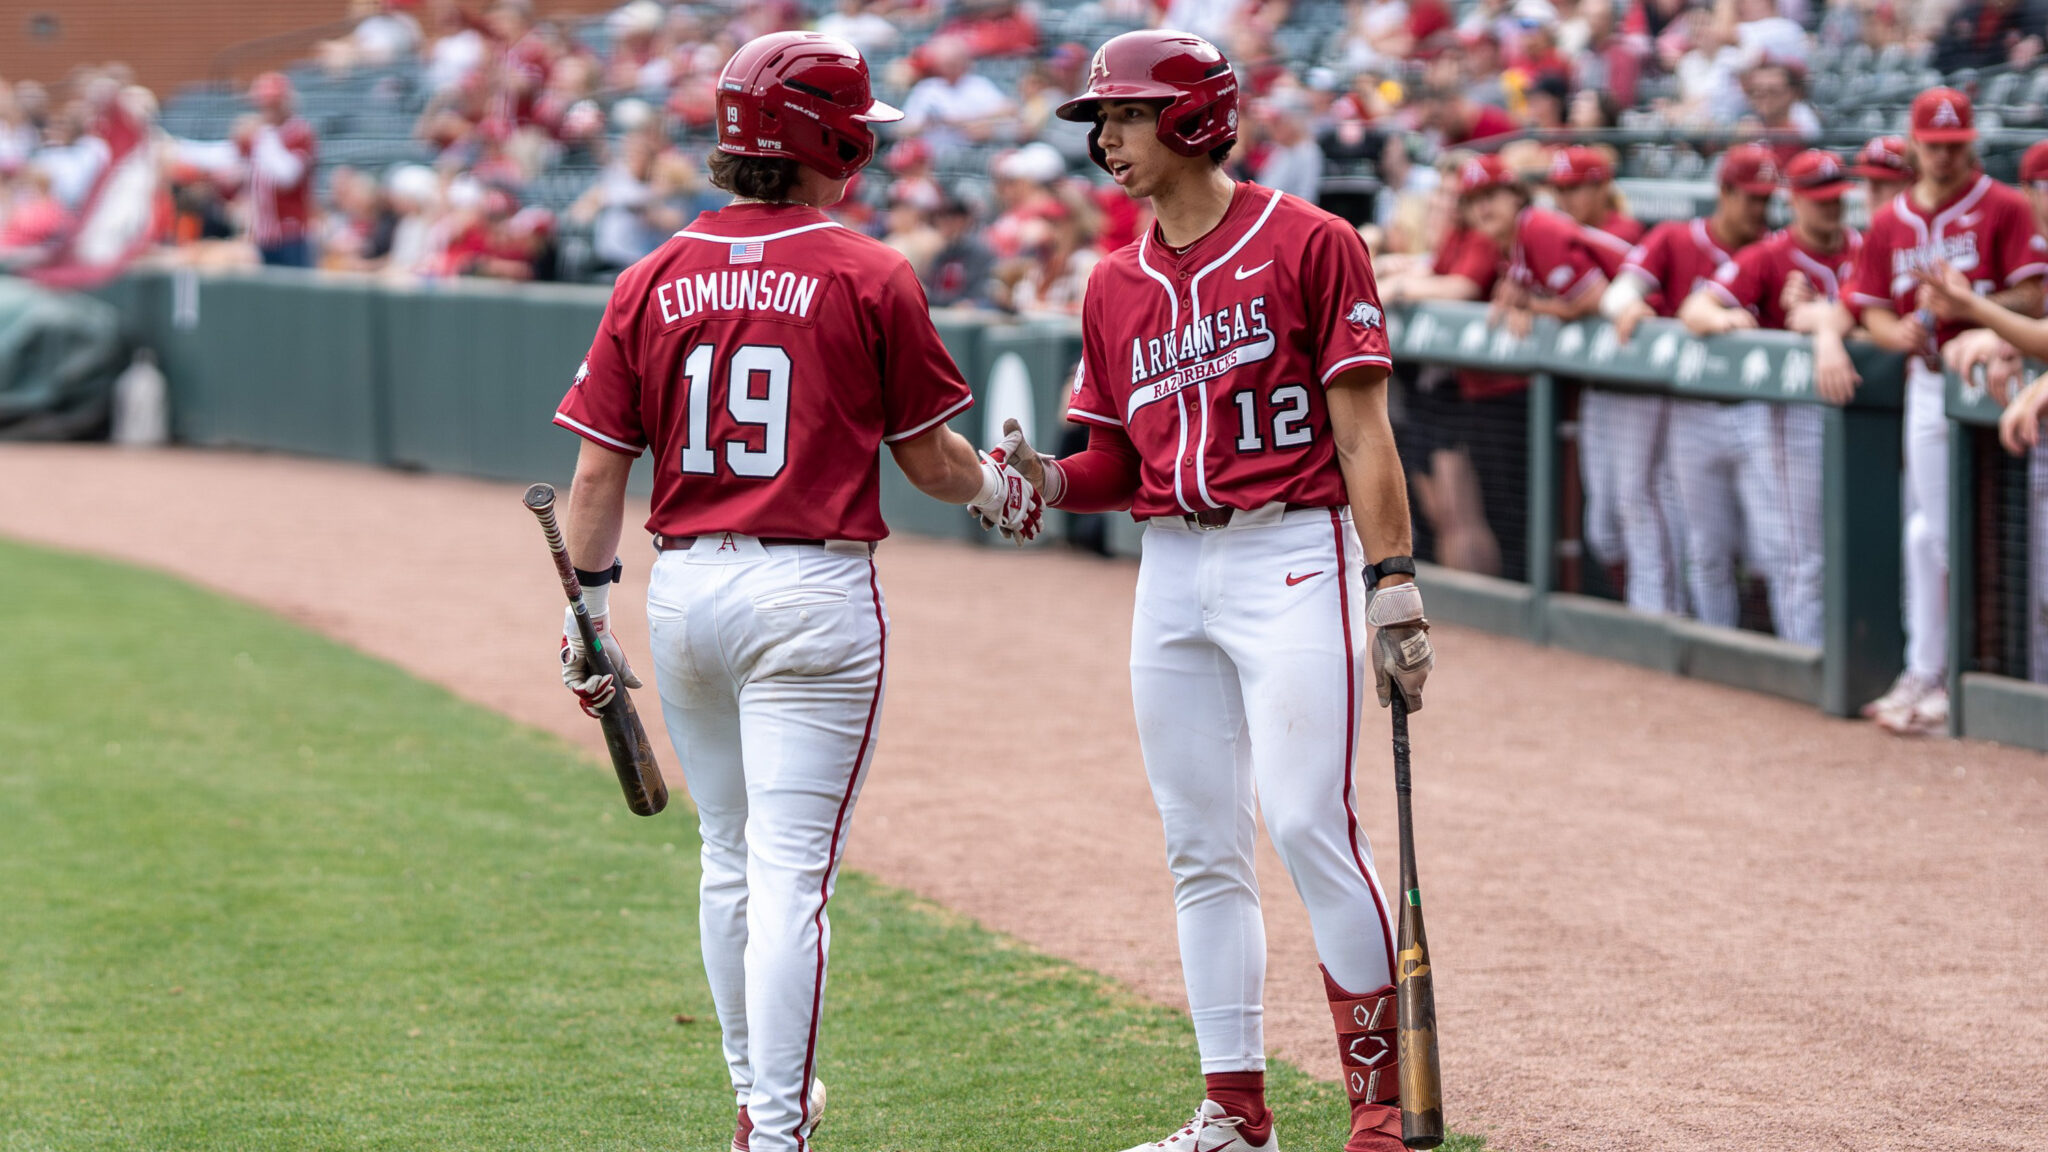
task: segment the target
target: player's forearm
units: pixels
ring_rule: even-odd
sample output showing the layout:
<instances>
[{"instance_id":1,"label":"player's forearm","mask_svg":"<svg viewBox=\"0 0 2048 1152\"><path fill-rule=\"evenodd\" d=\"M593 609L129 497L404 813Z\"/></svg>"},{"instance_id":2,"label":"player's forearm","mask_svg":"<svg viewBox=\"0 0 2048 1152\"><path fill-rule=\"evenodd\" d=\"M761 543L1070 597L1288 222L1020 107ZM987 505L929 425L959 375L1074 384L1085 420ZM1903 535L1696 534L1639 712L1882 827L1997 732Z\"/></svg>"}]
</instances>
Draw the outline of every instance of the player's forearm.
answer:
<instances>
[{"instance_id":1,"label":"player's forearm","mask_svg":"<svg viewBox=\"0 0 2048 1152\"><path fill-rule=\"evenodd\" d=\"M1724 316L1725 307L1702 292L1693 292L1681 304L1677 317L1688 331L1696 335L1714 334L1726 331L1727 327Z\"/></svg>"},{"instance_id":2,"label":"player's forearm","mask_svg":"<svg viewBox=\"0 0 2048 1152\"><path fill-rule=\"evenodd\" d=\"M977 452L967 440L943 424L931 431L910 440L890 445L892 456L909 481L928 496L946 503L965 504L978 498L982 491L985 477Z\"/></svg>"},{"instance_id":3,"label":"player's forearm","mask_svg":"<svg viewBox=\"0 0 2048 1152\"><path fill-rule=\"evenodd\" d=\"M565 533L572 564L579 569L590 571L608 570L619 553L627 483L633 458L586 441L582 444L572 485L570 504L566 515Z\"/></svg>"},{"instance_id":4,"label":"player's forearm","mask_svg":"<svg viewBox=\"0 0 2048 1152\"><path fill-rule=\"evenodd\" d=\"M1970 322L1990 329L2025 356L2048 359L2048 321L2023 315L1998 302L1998 297L1972 297L1965 306L1965 315Z\"/></svg>"},{"instance_id":5,"label":"player's forearm","mask_svg":"<svg viewBox=\"0 0 2048 1152\"><path fill-rule=\"evenodd\" d=\"M1390 557L1411 555L1413 546L1405 477L1386 406L1386 376L1346 375L1333 382L1329 395L1332 431L1357 534L1369 563ZM1405 581L1405 575L1388 578Z\"/></svg>"},{"instance_id":6,"label":"player's forearm","mask_svg":"<svg viewBox=\"0 0 2048 1152\"><path fill-rule=\"evenodd\" d=\"M1986 298L1988 302L2026 318L2041 316L2043 299L2043 284L2038 277L2023 283L1991 294Z\"/></svg>"},{"instance_id":7,"label":"player's forearm","mask_svg":"<svg viewBox=\"0 0 2048 1152\"><path fill-rule=\"evenodd\" d=\"M1047 461L1044 494L1048 504L1073 513L1096 513L1129 510L1140 483L1140 463L1135 449L1122 429L1096 425L1091 426L1088 448L1071 456Z\"/></svg>"},{"instance_id":8,"label":"player's forearm","mask_svg":"<svg viewBox=\"0 0 2048 1152\"><path fill-rule=\"evenodd\" d=\"M1605 291L1604 283L1585 287L1571 298L1535 297L1528 302L1527 308L1536 314L1550 316L1565 322L1573 321L1592 315L1598 311Z\"/></svg>"},{"instance_id":9,"label":"player's forearm","mask_svg":"<svg viewBox=\"0 0 2048 1152\"><path fill-rule=\"evenodd\" d=\"M1868 307L1863 311L1863 323L1873 342L1889 351L1911 353L1919 351L1918 343L1903 319L1889 309Z\"/></svg>"}]
</instances>

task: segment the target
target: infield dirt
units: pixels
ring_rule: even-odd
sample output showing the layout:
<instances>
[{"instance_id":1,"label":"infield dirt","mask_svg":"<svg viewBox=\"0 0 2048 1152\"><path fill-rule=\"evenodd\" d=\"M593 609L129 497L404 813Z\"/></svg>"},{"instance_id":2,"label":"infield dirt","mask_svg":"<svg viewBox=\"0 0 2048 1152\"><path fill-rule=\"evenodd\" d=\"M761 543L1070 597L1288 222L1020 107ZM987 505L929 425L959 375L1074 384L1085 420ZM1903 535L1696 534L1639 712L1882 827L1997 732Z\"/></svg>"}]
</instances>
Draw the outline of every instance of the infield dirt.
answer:
<instances>
[{"instance_id":1,"label":"infield dirt","mask_svg":"<svg viewBox=\"0 0 2048 1152\"><path fill-rule=\"evenodd\" d=\"M1437 978L1448 1122L1506 1149L2038 1149L2048 1146L2048 821L2048 757L1980 744L1899 740L1783 702L1443 626L1428 707L1414 719L1418 840ZM894 628L881 751L855 823L849 862L1040 948L1116 977L1162 1003L1183 1004L1162 841L1138 760L1125 665L1135 566L1047 550L1026 553L899 539L878 556ZM560 596L518 486L240 454L6 446L0 479L18 498L0 507L0 533L152 565L266 606L514 717L601 750L600 736L561 689L552 667ZM1266 1005L1269 1047L1312 1071L1334 1077L1335 1061L1307 926L1276 859L1261 846L1272 957ZM1390 768L1384 741L1368 739L1360 766L1361 814L1385 875L1394 861ZM634 545L615 615L630 654L645 656L641 592L650 553ZM608 772L592 765L591 788L615 788Z\"/></svg>"}]
</instances>

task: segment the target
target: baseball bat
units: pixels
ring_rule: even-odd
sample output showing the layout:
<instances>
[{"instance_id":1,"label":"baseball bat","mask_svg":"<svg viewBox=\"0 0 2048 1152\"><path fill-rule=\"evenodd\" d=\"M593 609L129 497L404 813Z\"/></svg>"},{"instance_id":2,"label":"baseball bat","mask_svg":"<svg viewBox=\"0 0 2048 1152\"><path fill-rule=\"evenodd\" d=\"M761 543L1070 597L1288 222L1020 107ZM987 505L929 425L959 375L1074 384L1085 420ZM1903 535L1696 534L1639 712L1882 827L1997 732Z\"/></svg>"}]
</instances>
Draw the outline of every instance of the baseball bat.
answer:
<instances>
[{"instance_id":1,"label":"baseball bat","mask_svg":"<svg viewBox=\"0 0 2048 1152\"><path fill-rule=\"evenodd\" d=\"M1398 690L1393 693L1391 707L1400 850L1400 881L1402 894L1398 932L1398 968L1396 977L1400 1104L1403 1142L1408 1148L1429 1149L1442 1144L1444 1136L1432 976L1419 890L1411 810L1411 758L1406 701Z\"/></svg>"},{"instance_id":2,"label":"baseball bat","mask_svg":"<svg viewBox=\"0 0 2048 1152\"><path fill-rule=\"evenodd\" d=\"M624 683L615 681L614 697L600 709L600 724L615 771L630 809L637 815L651 816L664 809L669 796L649 740ZM581 588L555 515L556 490L550 485L541 482L528 488L522 501L539 521L593 671L600 675L613 675L616 670L609 653L597 635L581 593Z\"/></svg>"}]
</instances>

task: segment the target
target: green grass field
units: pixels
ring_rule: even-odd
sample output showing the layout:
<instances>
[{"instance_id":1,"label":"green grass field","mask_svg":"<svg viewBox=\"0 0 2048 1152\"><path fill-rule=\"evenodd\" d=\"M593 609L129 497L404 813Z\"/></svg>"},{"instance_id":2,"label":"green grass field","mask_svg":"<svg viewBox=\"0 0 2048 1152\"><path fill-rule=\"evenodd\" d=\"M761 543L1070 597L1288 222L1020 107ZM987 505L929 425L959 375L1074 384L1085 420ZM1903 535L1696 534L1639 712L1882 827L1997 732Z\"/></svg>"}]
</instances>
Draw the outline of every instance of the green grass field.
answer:
<instances>
[{"instance_id":1,"label":"green grass field","mask_svg":"<svg viewBox=\"0 0 2048 1152\"><path fill-rule=\"evenodd\" d=\"M0 665L0 1149L723 1149L732 1110L695 938L695 826L683 804L650 821L626 813L610 775L568 747L262 613L151 573L0 543L0 627L10 658ZM826 1150L1108 1150L1166 1133L1198 1099L1192 1033L1184 1018L907 895L849 873L834 904L835 940L821 1072L834 1099L818 1144ZM1286 1148L1335 1151L1342 1145L1342 1093L1282 1065L1269 1076Z\"/></svg>"}]
</instances>

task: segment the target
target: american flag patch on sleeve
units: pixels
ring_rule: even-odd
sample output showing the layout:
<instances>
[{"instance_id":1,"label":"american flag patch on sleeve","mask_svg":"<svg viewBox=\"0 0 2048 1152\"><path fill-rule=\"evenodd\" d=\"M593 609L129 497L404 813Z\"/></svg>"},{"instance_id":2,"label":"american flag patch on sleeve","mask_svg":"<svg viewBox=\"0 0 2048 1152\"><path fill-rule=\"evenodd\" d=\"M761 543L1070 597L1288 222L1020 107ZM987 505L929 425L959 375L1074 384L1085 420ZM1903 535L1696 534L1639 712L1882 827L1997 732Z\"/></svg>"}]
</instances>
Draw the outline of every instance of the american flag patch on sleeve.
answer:
<instances>
[{"instance_id":1,"label":"american flag patch on sleeve","mask_svg":"<svg viewBox=\"0 0 2048 1152\"><path fill-rule=\"evenodd\" d=\"M735 242L730 245L729 254L729 265L761 263L764 253L764 242L759 240L743 242Z\"/></svg>"}]
</instances>

